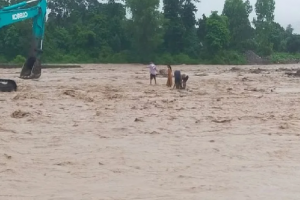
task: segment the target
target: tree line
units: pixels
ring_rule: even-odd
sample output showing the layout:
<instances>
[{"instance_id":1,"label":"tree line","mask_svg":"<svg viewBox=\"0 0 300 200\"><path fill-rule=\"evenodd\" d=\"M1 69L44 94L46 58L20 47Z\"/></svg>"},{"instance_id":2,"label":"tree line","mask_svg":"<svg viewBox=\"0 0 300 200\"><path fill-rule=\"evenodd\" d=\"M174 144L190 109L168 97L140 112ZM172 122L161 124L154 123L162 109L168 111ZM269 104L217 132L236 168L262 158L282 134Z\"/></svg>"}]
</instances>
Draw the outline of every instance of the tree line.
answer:
<instances>
[{"instance_id":1,"label":"tree line","mask_svg":"<svg viewBox=\"0 0 300 200\"><path fill-rule=\"evenodd\" d=\"M44 46L43 62L53 63L147 63L151 61L162 64L195 64L199 63L218 64L242 64L246 62L243 52L251 50L261 56L266 56L296 54L300 51L300 36L294 33L291 25L284 27L274 21L275 0L257 0L254 6L247 0L226 0L222 12L212 11L210 15L203 15L199 20L194 15L198 11L195 5L200 0L163 0L163 10L159 10L160 0L123 0L119 1L109 0L102 2L95 0L48 0L48 6L50 10L46 24ZM0 62L18 62L27 56L30 44L32 21L28 20L0 29ZM22 1L20 0L0 0L0 7ZM254 9L256 16L253 20L249 20L249 15Z\"/></svg>"}]
</instances>

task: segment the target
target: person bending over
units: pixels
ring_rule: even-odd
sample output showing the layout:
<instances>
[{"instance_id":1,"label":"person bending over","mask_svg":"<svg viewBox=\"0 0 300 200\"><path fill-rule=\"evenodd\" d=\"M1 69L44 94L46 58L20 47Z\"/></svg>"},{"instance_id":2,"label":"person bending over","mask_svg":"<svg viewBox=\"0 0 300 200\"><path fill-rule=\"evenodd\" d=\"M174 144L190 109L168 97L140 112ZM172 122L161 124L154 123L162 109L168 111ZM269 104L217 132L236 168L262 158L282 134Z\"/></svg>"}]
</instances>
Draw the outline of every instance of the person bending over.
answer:
<instances>
[{"instance_id":1,"label":"person bending over","mask_svg":"<svg viewBox=\"0 0 300 200\"><path fill-rule=\"evenodd\" d=\"M189 78L190 77L184 74L182 76L182 89L186 89L186 83Z\"/></svg>"}]
</instances>

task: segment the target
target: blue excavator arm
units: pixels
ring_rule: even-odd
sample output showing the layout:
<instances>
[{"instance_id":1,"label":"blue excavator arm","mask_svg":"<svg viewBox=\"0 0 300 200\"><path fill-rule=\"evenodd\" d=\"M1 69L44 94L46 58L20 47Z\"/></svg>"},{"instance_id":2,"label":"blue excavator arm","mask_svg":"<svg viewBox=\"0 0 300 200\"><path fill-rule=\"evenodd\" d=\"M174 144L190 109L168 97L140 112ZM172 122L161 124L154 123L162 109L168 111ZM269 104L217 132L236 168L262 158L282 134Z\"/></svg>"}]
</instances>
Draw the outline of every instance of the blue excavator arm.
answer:
<instances>
[{"instance_id":1,"label":"blue excavator arm","mask_svg":"<svg viewBox=\"0 0 300 200\"><path fill-rule=\"evenodd\" d=\"M41 75L41 60L44 34L45 30L45 26L47 7L47 0L29 0L31 1L26 1L16 4L5 7L0 8L0 29L5 26L6 26L26 20L31 19L33 20L33 30L32 47L30 48L29 55L25 63L23 64L22 69L20 74L20 78L25 79L38 79ZM31 6L34 2L36 5Z\"/></svg>"}]
</instances>

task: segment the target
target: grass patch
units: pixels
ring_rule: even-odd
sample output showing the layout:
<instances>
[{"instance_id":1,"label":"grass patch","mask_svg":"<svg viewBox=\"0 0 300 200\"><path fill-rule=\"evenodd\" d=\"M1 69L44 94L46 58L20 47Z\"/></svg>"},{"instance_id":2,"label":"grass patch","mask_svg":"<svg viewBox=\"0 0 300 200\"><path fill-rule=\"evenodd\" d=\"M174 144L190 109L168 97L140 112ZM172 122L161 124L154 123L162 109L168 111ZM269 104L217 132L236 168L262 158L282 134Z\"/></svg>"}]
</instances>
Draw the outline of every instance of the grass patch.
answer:
<instances>
[{"instance_id":1,"label":"grass patch","mask_svg":"<svg viewBox=\"0 0 300 200\"><path fill-rule=\"evenodd\" d=\"M299 61L300 59L300 53L293 54L287 53L273 53L270 58L271 62L275 64L280 64L295 63Z\"/></svg>"}]
</instances>

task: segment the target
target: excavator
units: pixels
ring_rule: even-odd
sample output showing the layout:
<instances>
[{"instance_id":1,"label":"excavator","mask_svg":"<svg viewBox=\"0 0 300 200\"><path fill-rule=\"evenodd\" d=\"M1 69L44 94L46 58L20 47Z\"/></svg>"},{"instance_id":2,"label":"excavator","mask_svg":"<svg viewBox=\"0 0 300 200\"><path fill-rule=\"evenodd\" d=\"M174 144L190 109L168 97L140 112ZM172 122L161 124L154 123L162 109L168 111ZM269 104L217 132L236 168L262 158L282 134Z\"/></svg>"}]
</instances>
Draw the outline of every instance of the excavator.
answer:
<instances>
[{"instance_id":1,"label":"excavator","mask_svg":"<svg viewBox=\"0 0 300 200\"><path fill-rule=\"evenodd\" d=\"M29 55L22 67L19 78L24 79L36 79L40 78L41 74L41 61L43 42L45 27L47 7L47 0L31 0L25 1L19 3L4 7L0 8L0 29L5 26L6 26L29 19L33 19L33 33L31 45L32 45L29 51ZM0 79L0 92L6 92L17 91L17 85L15 81L10 79ZM35 5L31 6L32 3L35 3Z\"/></svg>"}]
</instances>

